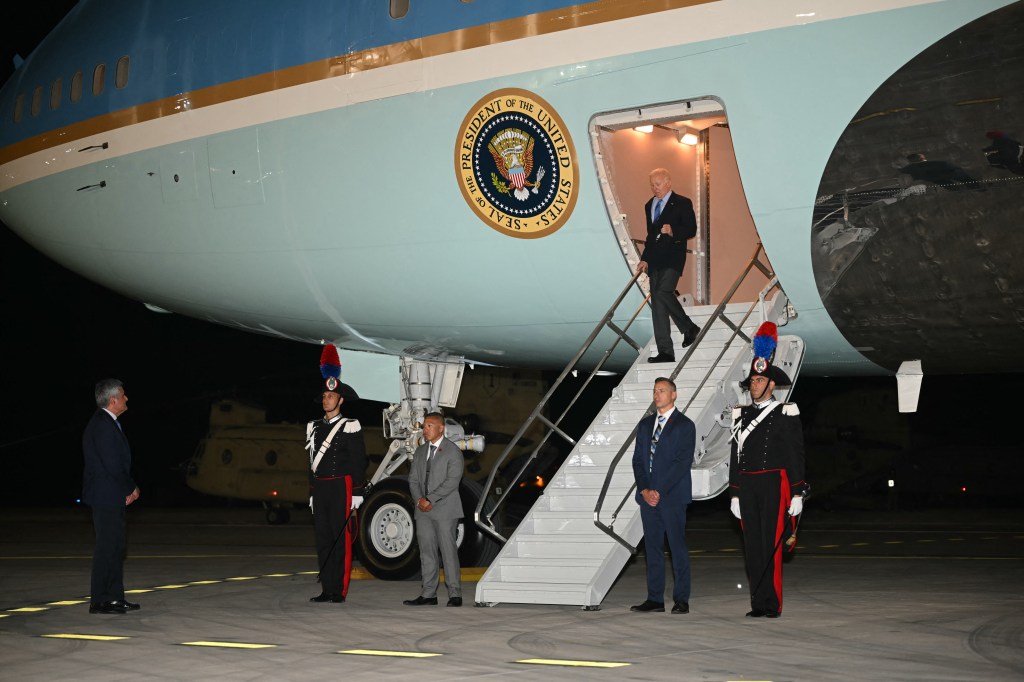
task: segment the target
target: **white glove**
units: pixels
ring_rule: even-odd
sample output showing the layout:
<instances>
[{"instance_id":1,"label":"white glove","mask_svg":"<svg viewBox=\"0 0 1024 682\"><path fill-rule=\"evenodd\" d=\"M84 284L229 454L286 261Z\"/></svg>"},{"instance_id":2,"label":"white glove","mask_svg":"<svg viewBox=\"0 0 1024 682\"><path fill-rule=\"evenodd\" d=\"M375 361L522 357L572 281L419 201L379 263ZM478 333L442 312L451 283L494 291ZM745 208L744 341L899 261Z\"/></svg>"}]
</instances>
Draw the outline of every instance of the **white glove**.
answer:
<instances>
[{"instance_id":1,"label":"white glove","mask_svg":"<svg viewBox=\"0 0 1024 682\"><path fill-rule=\"evenodd\" d=\"M309 507L312 513L313 509L313 498L314 497L310 496L309 501Z\"/></svg>"},{"instance_id":2,"label":"white glove","mask_svg":"<svg viewBox=\"0 0 1024 682\"><path fill-rule=\"evenodd\" d=\"M737 519L741 519L740 504L738 497L732 497L730 505L730 509L732 513Z\"/></svg>"},{"instance_id":3,"label":"white glove","mask_svg":"<svg viewBox=\"0 0 1024 682\"><path fill-rule=\"evenodd\" d=\"M791 499L791 503L788 512L790 516L797 516L801 514L803 507L803 495L799 495L795 496Z\"/></svg>"},{"instance_id":4,"label":"white glove","mask_svg":"<svg viewBox=\"0 0 1024 682\"><path fill-rule=\"evenodd\" d=\"M357 510L364 500L363 496L353 496L351 499L351 510Z\"/></svg>"}]
</instances>

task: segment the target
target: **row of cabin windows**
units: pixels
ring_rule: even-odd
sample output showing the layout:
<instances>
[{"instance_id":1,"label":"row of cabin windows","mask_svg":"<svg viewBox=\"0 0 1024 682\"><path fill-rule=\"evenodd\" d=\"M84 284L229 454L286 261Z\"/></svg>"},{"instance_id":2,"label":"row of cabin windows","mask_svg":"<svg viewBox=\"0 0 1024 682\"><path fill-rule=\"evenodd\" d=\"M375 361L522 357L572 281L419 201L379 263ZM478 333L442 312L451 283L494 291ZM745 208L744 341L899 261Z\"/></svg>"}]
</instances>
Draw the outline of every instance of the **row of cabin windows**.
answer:
<instances>
[{"instance_id":1,"label":"row of cabin windows","mask_svg":"<svg viewBox=\"0 0 1024 682\"><path fill-rule=\"evenodd\" d=\"M118 89L123 89L128 85L130 58L126 55L118 59L115 69L114 85ZM106 77L106 65L101 63L93 69L91 90L93 96L99 96L104 92ZM71 103L76 103L81 100L83 93L83 71L77 71L71 79L68 98ZM50 86L49 99L49 109L55 110L60 107L63 94L63 78L57 77ZM31 116L36 117L42 113L45 90L44 86L40 85L33 89L30 106ZM17 96L13 114L13 119L16 124L23 119L26 95L22 93Z\"/></svg>"},{"instance_id":2,"label":"row of cabin windows","mask_svg":"<svg viewBox=\"0 0 1024 682\"><path fill-rule=\"evenodd\" d=\"M115 88L122 89L128 85L129 66L130 58L126 55L117 60L115 74ZM99 64L94 68L92 80L92 94L97 97L103 93L105 85L106 64ZM78 70L72 78L69 93L69 102L74 103L80 101L83 93L83 72ZM50 86L49 105L50 110L57 110L61 102L63 90L63 79L59 77ZM30 109L31 116L36 117L42 113L44 94L44 86L40 85L35 88L32 94ZM393 19L403 18L408 13L410 0L390 0L389 14ZM25 104L25 93L18 94L13 114L13 119L16 124L23 119ZM460 0L468 4L474 0Z\"/></svg>"}]
</instances>

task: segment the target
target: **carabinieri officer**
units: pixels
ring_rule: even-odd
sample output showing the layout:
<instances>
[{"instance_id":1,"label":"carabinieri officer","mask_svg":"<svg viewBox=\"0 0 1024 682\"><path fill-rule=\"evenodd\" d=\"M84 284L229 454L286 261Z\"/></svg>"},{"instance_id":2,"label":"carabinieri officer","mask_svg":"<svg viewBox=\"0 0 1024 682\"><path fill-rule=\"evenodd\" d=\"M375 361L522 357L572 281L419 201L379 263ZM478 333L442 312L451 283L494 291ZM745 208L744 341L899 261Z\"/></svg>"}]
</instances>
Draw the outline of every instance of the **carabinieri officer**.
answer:
<instances>
[{"instance_id":1,"label":"carabinieri officer","mask_svg":"<svg viewBox=\"0 0 1024 682\"><path fill-rule=\"evenodd\" d=\"M804 495L807 490L803 436L799 410L795 404L777 402L772 394L776 387L788 386L792 383L784 371L771 363L777 343L776 326L767 321L759 329L754 341L755 356L748 376L739 385L750 392L753 404L733 409L732 448L730 472L731 511L742 522L746 567L751 596L751 610L746 616L778 618L782 610L782 555L780 548L783 542L795 536L795 518L802 512ZM786 542L789 551L796 544Z\"/></svg>"},{"instance_id":2,"label":"carabinieri officer","mask_svg":"<svg viewBox=\"0 0 1024 682\"><path fill-rule=\"evenodd\" d=\"M321 354L321 372L324 378L322 393L323 418L307 423L306 442L310 464L311 502L322 591L320 595L310 598L312 602L344 603L349 588L355 520L355 511L362 504L367 461L361 425L357 419L344 419L339 412L343 403L350 405L359 399L353 388L340 381L340 361L335 346L329 343Z\"/></svg>"}]
</instances>

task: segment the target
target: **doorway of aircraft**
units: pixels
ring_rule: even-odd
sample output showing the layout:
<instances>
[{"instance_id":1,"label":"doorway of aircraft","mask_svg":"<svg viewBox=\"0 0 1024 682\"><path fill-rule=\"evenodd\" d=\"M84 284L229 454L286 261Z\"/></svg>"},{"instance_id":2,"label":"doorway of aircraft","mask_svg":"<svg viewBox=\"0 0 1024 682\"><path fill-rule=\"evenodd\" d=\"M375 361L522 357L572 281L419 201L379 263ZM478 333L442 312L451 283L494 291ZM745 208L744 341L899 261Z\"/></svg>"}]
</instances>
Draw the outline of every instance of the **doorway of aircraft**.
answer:
<instances>
[{"instance_id":1,"label":"doorway of aircraft","mask_svg":"<svg viewBox=\"0 0 1024 682\"><path fill-rule=\"evenodd\" d=\"M672 191L688 197L693 201L699 232L690 242L686 266L676 290L684 299L684 305L714 305L720 302L742 267L746 265L759 239L743 192L724 103L712 98L639 107L600 114L591 119L590 132L595 159L610 222L631 272L641 257L646 231L645 203L651 198L648 174L655 168L665 168L672 175ZM734 301L750 301L756 299L761 283L752 278L742 284Z\"/></svg>"}]
</instances>

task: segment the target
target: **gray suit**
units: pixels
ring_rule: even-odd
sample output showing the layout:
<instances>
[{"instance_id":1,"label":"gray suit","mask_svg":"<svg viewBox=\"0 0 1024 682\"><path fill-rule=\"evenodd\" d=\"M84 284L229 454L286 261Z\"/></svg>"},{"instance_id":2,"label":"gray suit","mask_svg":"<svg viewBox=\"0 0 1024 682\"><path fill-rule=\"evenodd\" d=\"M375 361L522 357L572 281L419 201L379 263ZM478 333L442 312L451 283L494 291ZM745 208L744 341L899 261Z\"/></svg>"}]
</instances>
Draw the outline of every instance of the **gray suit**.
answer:
<instances>
[{"instance_id":1,"label":"gray suit","mask_svg":"<svg viewBox=\"0 0 1024 682\"><path fill-rule=\"evenodd\" d=\"M421 560L422 585L421 597L435 598L439 579L438 551L445 568L445 581L449 598L461 596L460 570L456 537L458 520L463 517L463 508L459 488L464 469L464 458L458 447L449 439L442 437L438 448L428 463L429 444L425 443L415 451L409 479L410 489L414 502L424 497L433 505L431 511L423 512L417 507L415 512L416 532Z\"/></svg>"}]
</instances>

